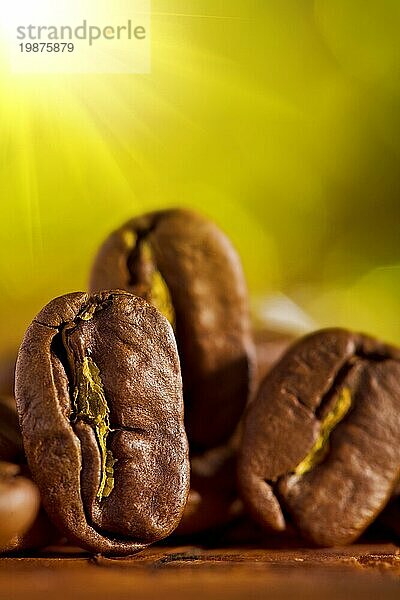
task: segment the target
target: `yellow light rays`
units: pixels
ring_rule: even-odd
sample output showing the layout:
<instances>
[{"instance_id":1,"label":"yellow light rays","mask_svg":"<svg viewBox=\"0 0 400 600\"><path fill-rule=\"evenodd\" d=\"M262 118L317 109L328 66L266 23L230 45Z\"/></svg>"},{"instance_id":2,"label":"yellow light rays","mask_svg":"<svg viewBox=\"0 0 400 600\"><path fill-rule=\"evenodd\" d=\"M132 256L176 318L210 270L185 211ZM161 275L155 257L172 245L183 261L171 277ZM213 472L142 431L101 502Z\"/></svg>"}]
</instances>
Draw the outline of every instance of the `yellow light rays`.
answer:
<instances>
[{"instance_id":1,"label":"yellow light rays","mask_svg":"<svg viewBox=\"0 0 400 600\"><path fill-rule=\"evenodd\" d=\"M163 111L162 102L144 85L138 85L136 91L140 94L142 102L137 106L122 85L110 90L99 80L98 85L99 97L88 96L82 97L78 90L76 95L80 100L87 119L91 122L92 134L96 140L96 160L104 161L107 171L112 167L113 171L107 179L113 182L108 195L110 204L115 207L101 227L102 232L119 224L117 220L122 220L132 215L139 205L145 209L154 207L154 203L165 203L165 192L160 189L158 195L155 191L156 182L160 180L160 174L155 165L155 155L167 157L169 149L163 143L156 126L152 125L148 110L144 110L142 104L156 107L157 112ZM146 191L140 192L144 185Z\"/></svg>"},{"instance_id":2,"label":"yellow light rays","mask_svg":"<svg viewBox=\"0 0 400 600\"><path fill-rule=\"evenodd\" d=\"M4 211L10 214L14 227L3 232L8 238L9 243L15 242L15 233L18 228L23 234L23 242L21 247L24 257L24 261L32 272L36 274L38 265L43 255L42 238L42 230L36 172L34 132L33 132L29 112L20 98L16 97L12 112L10 106L6 107L1 124L2 131L6 130L7 148L6 152L8 160L6 161L7 171L2 168L2 180ZM7 261L8 271L8 292L12 295L14 291L13 281L17 273L17 265L10 260L10 256L2 255L3 261Z\"/></svg>"},{"instance_id":3,"label":"yellow light rays","mask_svg":"<svg viewBox=\"0 0 400 600\"><path fill-rule=\"evenodd\" d=\"M394 242L397 213L394 162L385 141L389 136L394 150L398 151L398 101L383 85L378 95L365 94L362 82L376 81L381 69L354 79L358 53L368 58L380 44L377 32L372 50L368 48L366 20L357 38L347 35L346 22L351 27L362 0L340 0L341 14L335 19L323 19L324 31L310 2L299 3L196 0L152 0L152 71L147 75L11 75L2 51L0 58L0 283L1 345L18 345L24 328L39 307L56 295L86 287L91 258L105 234L130 216L149 209L178 204L201 210L219 223L233 239L242 256L252 293L263 294L277 288L295 299L296 289L308 290L299 303L323 324L350 323L353 297L359 319L377 333L392 330L392 339L400 336L400 325L393 316L400 313L399 296L393 293L395 278L376 274L367 282L356 284L360 275L355 257L360 251L363 268L373 272L381 262L398 264ZM387 210L394 216L375 228L368 216L356 227L369 201L372 216ZM370 224L376 246L387 249L380 260L360 233ZM378 67L396 54L392 25ZM328 16L337 9L324 0L315 0ZM388 129L383 139L373 133L371 114L379 128ZM111 6L109 0L88 0L94 6ZM111 4L126 9L133 1L117 0ZM348 46L352 52L349 63L334 57L343 57ZM385 300L378 316L374 312L380 297ZM69 6L82 6L83 0L70 0ZM346 271L345 285L338 275Z\"/></svg>"}]
</instances>

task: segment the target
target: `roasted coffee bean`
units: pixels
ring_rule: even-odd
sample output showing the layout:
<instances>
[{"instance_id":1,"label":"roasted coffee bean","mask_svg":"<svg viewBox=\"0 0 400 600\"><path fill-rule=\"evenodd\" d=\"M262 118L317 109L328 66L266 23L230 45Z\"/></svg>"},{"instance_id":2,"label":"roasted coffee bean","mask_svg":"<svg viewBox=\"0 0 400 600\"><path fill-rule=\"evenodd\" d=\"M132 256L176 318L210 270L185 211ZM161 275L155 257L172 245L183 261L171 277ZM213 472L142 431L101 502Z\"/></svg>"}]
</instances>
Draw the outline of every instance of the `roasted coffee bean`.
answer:
<instances>
[{"instance_id":1,"label":"roasted coffee bean","mask_svg":"<svg viewBox=\"0 0 400 600\"><path fill-rule=\"evenodd\" d=\"M89 296L83 293L70 294L50 302L39 314L27 330L18 357L16 375L16 396L27 458L33 476L39 487L47 513L70 540L96 552L108 554L129 554L168 535L179 523L187 499L189 478L188 448L183 422L183 404L179 362L172 330L166 319L154 308L141 299L121 291Z\"/></svg>"},{"instance_id":2,"label":"roasted coffee bean","mask_svg":"<svg viewBox=\"0 0 400 600\"><path fill-rule=\"evenodd\" d=\"M304 338L293 346L265 378L255 400L250 406L246 417L238 473L243 498L252 514L263 526L284 531L289 520L310 542L325 546L347 544L356 539L382 510L392 494L400 475L400 350L380 343L372 338L338 329L319 332Z\"/></svg>"},{"instance_id":3,"label":"roasted coffee bean","mask_svg":"<svg viewBox=\"0 0 400 600\"><path fill-rule=\"evenodd\" d=\"M38 489L32 481L20 475L20 469L17 465L6 462L0 462L0 552L11 551L19 548L21 544L21 540L28 531L36 518L40 507L40 498Z\"/></svg>"},{"instance_id":4,"label":"roasted coffee bean","mask_svg":"<svg viewBox=\"0 0 400 600\"><path fill-rule=\"evenodd\" d=\"M252 368L253 347L250 333L246 287L239 258L228 239L214 224L192 212L177 209L148 214L129 221L109 237L102 246L94 263L90 286L93 291L108 289L123 289L143 297L158 308L169 319L175 330L182 369L185 405L185 423L192 452L203 451L225 443L235 430L248 398Z\"/></svg>"},{"instance_id":5,"label":"roasted coffee bean","mask_svg":"<svg viewBox=\"0 0 400 600\"><path fill-rule=\"evenodd\" d=\"M0 396L0 461L15 462L19 462L23 460L24 456L22 440L14 398L10 397Z\"/></svg>"}]
</instances>

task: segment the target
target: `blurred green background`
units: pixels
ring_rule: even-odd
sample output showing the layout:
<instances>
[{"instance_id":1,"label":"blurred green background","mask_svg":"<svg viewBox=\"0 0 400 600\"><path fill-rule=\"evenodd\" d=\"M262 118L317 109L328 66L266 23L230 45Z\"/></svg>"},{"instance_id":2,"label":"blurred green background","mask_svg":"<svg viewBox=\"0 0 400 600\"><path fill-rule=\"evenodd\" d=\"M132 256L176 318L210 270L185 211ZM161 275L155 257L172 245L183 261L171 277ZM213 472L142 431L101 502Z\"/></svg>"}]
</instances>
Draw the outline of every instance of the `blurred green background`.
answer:
<instances>
[{"instance_id":1,"label":"blurred green background","mask_svg":"<svg viewBox=\"0 0 400 600\"><path fill-rule=\"evenodd\" d=\"M400 141L400 1L390 0L153 0L152 35L153 65L151 75L11 76L2 56L0 79L1 215L0 226L0 356L14 351L34 314L53 296L86 288L91 259L103 237L129 217L154 208L182 205L197 209L212 217L231 237L241 254L256 312L270 294L282 293L305 311L317 325L341 325L374 333L400 343L400 192L399 175Z\"/></svg>"}]
</instances>

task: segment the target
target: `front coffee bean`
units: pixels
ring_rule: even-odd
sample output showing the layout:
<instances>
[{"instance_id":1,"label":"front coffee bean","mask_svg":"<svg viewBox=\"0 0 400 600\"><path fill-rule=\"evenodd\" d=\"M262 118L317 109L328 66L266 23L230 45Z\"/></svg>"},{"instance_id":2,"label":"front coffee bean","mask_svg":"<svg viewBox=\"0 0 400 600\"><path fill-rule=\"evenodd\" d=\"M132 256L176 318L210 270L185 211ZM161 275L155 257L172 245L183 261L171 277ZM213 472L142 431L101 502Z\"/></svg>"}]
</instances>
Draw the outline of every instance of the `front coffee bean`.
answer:
<instances>
[{"instance_id":1,"label":"front coffee bean","mask_svg":"<svg viewBox=\"0 0 400 600\"><path fill-rule=\"evenodd\" d=\"M40 312L27 331L18 356L16 375L16 396L27 458L33 476L39 487L46 510L56 525L73 541L93 551L108 554L129 554L168 535L178 525L187 499L189 480L188 448L183 422L183 404L179 362L172 329L166 319L154 308L141 299L120 291L91 295L76 293L53 300Z\"/></svg>"}]
</instances>

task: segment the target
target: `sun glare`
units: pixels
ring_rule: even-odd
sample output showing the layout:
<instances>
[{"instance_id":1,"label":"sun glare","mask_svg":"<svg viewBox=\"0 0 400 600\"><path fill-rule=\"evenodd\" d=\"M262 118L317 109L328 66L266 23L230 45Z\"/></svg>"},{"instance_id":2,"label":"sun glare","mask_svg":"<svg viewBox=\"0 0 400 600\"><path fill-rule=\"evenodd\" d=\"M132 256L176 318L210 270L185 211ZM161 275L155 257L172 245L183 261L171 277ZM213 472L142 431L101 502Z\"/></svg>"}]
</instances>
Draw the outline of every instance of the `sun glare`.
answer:
<instances>
[{"instance_id":1,"label":"sun glare","mask_svg":"<svg viewBox=\"0 0 400 600\"><path fill-rule=\"evenodd\" d=\"M93 0L3 0L3 4L1 8L0 27L0 32L3 38L5 36L10 40L15 40L17 35L17 28L21 26L27 26L31 24L37 26L55 25L73 21L81 16L82 12L97 10L97 6L102 4Z\"/></svg>"},{"instance_id":2,"label":"sun glare","mask_svg":"<svg viewBox=\"0 0 400 600\"><path fill-rule=\"evenodd\" d=\"M58 3L56 3L52 0L35 0L35 3L30 0L9 0L3 3L1 14L1 19L0 24L2 28L7 34L12 36L16 32L16 28L20 25L33 22L36 23L41 21L46 22L55 17L59 12L56 7Z\"/></svg>"}]
</instances>

